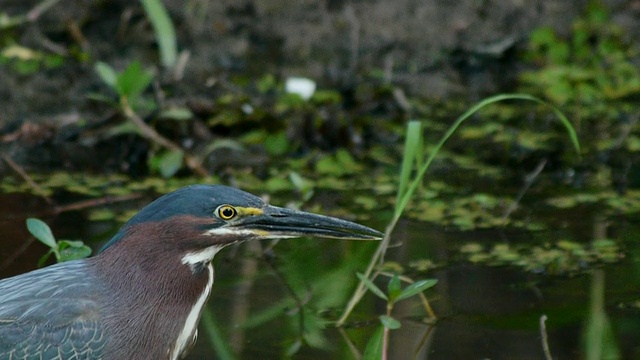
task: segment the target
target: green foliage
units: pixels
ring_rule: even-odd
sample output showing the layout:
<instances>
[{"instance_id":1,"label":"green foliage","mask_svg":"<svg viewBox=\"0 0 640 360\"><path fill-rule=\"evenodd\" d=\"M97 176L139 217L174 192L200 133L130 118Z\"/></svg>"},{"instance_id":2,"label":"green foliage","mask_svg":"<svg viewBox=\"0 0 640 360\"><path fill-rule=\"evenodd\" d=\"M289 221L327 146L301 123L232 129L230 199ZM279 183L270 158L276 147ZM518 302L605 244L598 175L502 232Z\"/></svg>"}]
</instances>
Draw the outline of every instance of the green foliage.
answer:
<instances>
[{"instance_id":1,"label":"green foliage","mask_svg":"<svg viewBox=\"0 0 640 360\"><path fill-rule=\"evenodd\" d=\"M316 163L316 170L319 174L324 175L341 176L359 173L363 169L362 165L355 161L351 154L346 149L340 149L334 154L329 156L325 156Z\"/></svg>"},{"instance_id":2,"label":"green foliage","mask_svg":"<svg viewBox=\"0 0 640 360\"><path fill-rule=\"evenodd\" d=\"M184 155L183 151L179 150L169 150L160 152L154 155L149 158L149 168L153 171L161 174L162 178L169 178L176 174L182 167L184 159Z\"/></svg>"},{"instance_id":3,"label":"green foliage","mask_svg":"<svg viewBox=\"0 0 640 360\"><path fill-rule=\"evenodd\" d=\"M383 340L384 326L379 326L372 336L368 342L363 355L362 360L378 360L382 359L382 348Z\"/></svg>"},{"instance_id":4,"label":"green foliage","mask_svg":"<svg viewBox=\"0 0 640 360\"><path fill-rule=\"evenodd\" d=\"M551 27L542 27L532 32L526 57L538 65L539 69L523 73L521 80L527 90L543 94L552 101L562 106L569 104L575 105L571 111L577 111L585 117L595 113L603 113L611 101L622 100L640 92L640 72L637 67L631 60L633 53L630 45L625 43L623 30L609 22L609 15L604 6L598 2L592 2L587 8L587 14L574 22L570 38L566 39L560 38Z\"/></svg>"},{"instance_id":5,"label":"green foliage","mask_svg":"<svg viewBox=\"0 0 640 360\"><path fill-rule=\"evenodd\" d=\"M399 329L401 327L401 323L397 320L392 317L385 315L380 315L379 319L384 327L393 330Z\"/></svg>"},{"instance_id":6,"label":"green foliage","mask_svg":"<svg viewBox=\"0 0 640 360\"><path fill-rule=\"evenodd\" d=\"M159 48L162 65L168 68L173 67L177 61L177 41L174 27L161 0L140 0L143 6L147 16L152 23Z\"/></svg>"},{"instance_id":7,"label":"green foliage","mask_svg":"<svg viewBox=\"0 0 640 360\"><path fill-rule=\"evenodd\" d=\"M116 77L115 89L118 94L122 97L128 98L131 101L136 98L140 97L143 92L151 83L153 79L153 75L151 72L144 70L138 61L134 61L128 65L123 72Z\"/></svg>"},{"instance_id":8,"label":"green foliage","mask_svg":"<svg viewBox=\"0 0 640 360\"><path fill-rule=\"evenodd\" d=\"M530 246L525 245L517 246L506 244L497 244L487 247L477 243L469 243L462 246L459 250L467 260L473 263L479 263L494 266L515 266L529 272L552 274L573 274L583 272L592 268L594 264L611 263L619 261L623 258L620 248L612 239L598 239L588 244L579 243L563 239L553 243Z\"/></svg>"},{"instance_id":9,"label":"green foliage","mask_svg":"<svg viewBox=\"0 0 640 360\"><path fill-rule=\"evenodd\" d=\"M14 71L22 75L31 75L43 70L46 70L58 68L64 64L64 57L56 54L51 54L14 44L12 44L7 46L0 51L0 64L9 64Z\"/></svg>"},{"instance_id":10,"label":"green foliage","mask_svg":"<svg viewBox=\"0 0 640 360\"><path fill-rule=\"evenodd\" d=\"M289 140L287 138L286 133L284 130L276 133L267 135L265 139L264 144L266 150L269 155L274 156L280 156L285 154L289 150L290 146Z\"/></svg>"},{"instance_id":11,"label":"green foliage","mask_svg":"<svg viewBox=\"0 0 640 360\"><path fill-rule=\"evenodd\" d=\"M567 118L554 106L538 98L524 94L501 94L484 99L469 109L459 117L455 121L444 134L441 139L430 151L428 158L424 160L417 154L424 152L421 136L420 125L411 121L407 128L402 166L400 170L399 188L397 193L394 214L392 219L385 231L385 237L372 257L364 277L369 278L377 264L383 259L390 242L392 231L413 197L416 190L422 183L428 168L445 143L457 130L462 123L483 108L491 104L507 100L523 100L530 101L547 106L551 109L564 127L573 146L578 154L580 153L580 145L575 130ZM365 293L364 289L370 287L362 280L337 323L341 325Z\"/></svg>"},{"instance_id":12,"label":"green foliage","mask_svg":"<svg viewBox=\"0 0 640 360\"><path fill-rule=\"evenodd\" d=\"M214 314L209 307L205 307L201 319L201 324L204 329L206 329L205 335L214 348L215 350L216 358L220 360L234 360L236 357L227 340L220 326L221 322L216 321Z\"/></svg>"},{"instance_id":13,"label":"green foliage","mask_svg":"<svg viewBox=\"0 0 640 360\"><path fill-rule=\"evenodd\" d=\"M396 302L407 299L411 297L419 295L424 291L434 286L438 281L434 279L414 281L407 288L402 289L400 278L397 274L391 275L387 288L386 294L366 276L360 273L356 273L357 276L367 289L381 299L387 302L387 311L385 315L378 316L384 331L379 339L377 333L370 339L367 345L364 358L367 358L367 353L372 352L386 354L389 338L388 330L395 330L401 328L401 323L390 315Z\"/></svg>"},{"instance_id":14,"label":"green foliage","mask_svg":"<svg viewBox=\"0 0 640 360\"><path fill-rule=\"evenodd\" d=\"M103 82L115 92L118 97L120 102L125 102L135 109L144 106L149 107L148 103L144 102L142 96L144 92L154 79L152 72L143 69L141 64L137 61L133 61L120 73L116 72L110 65L99 61L95 65L95 71Z\"/></svg>"},{"instance_id":15,"label":"green foliage","mask_svg":"<svg viewBox=\"0 0 640 360\"><path fill-rule=\"evenodd\" d=\"M356 273L357 276L371 292L383 300L388 301L389 299L385 293L378 287L367 277L360 273Z\"/></svg>"},{"instance_id":16,"label":"green foliage","mask_svg":"<svg viewBox=\"0 0 640 360\"><path fill-rule=\"evenodd\" d=\"M57 262L61 262L86 258L91 255L91 249L81 241L61 240L56 240L47 224L40 220L35 218L30 218L26 220L27 229L34 237L50 248L49 252L42 257L39 262L39 267L44 264L51 254L55 255Z\"/></svg>"}]
</instances>

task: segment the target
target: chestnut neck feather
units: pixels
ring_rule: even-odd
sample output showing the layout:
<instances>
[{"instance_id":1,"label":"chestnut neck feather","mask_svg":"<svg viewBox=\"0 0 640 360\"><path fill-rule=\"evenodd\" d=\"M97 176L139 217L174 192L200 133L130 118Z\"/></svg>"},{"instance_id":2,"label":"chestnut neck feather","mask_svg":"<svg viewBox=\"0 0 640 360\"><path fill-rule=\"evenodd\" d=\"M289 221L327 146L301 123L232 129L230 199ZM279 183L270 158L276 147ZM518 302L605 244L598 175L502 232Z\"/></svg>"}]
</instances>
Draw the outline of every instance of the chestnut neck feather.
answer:
<instances>
[{"instance_id":1,"label":"chestnut neck feather","mask_svg":"<svg viewBox=\"0 0 640 360\"><path fill-rule=\"evenodd\" d=\"M158 222L149 222L131 225L127 227L119 240L99 255L91 259L97 277L102 279L107 288L107 298L105 303L104 327L113 337L107 345L107 354L113 354L115 358L149 358L160 359L167 358L190 311L205 289L209 275L206 266L189 266L182 263L181 258L188 252L199 251L215 244L215 239L204 235L203 228L212 224L210 220L184 215Z\"/></svg>"}]
</instances>

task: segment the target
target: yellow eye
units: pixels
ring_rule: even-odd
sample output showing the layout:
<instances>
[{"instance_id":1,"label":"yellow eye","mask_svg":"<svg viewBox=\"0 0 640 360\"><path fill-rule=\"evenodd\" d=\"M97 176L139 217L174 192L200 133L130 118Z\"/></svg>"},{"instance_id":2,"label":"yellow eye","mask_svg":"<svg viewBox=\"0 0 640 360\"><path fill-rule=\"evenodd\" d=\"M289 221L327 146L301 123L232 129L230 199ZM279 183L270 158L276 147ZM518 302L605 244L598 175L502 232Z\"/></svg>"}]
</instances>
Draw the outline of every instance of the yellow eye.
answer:
<instances>
[{"instance_id":1,"label":"yellow eye","mask_svg":"<svg viewBox=\"0 0 640 360\"><path fill-rule=\"evenodd\" d=\"M218 207L217 212L218 217L219 217L224 220L230 220L236 216L237 214L237 210L233 207L229 205L223 205Z\"/></svg>"}]
</instances>

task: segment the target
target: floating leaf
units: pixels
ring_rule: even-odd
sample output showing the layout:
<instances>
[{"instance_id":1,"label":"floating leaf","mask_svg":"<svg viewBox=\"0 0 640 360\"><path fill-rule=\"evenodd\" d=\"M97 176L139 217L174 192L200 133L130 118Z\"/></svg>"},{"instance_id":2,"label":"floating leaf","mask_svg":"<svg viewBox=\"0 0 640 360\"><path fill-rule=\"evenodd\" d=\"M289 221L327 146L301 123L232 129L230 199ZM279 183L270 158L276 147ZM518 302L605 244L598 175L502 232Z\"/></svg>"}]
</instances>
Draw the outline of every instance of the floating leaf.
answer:
<instances>
[{"instance_id":1,"label":"floating leaf","mask_svg":"<svg viewBox=\"0 0 640 360\"><path fill-rule=\"evenodd\" d=\"M98 209L91 211L89 214L89 220L92 221L103 221L112 220L115 218L115 214L113 210L109 209Z\"/></svg>"}]
</instances>

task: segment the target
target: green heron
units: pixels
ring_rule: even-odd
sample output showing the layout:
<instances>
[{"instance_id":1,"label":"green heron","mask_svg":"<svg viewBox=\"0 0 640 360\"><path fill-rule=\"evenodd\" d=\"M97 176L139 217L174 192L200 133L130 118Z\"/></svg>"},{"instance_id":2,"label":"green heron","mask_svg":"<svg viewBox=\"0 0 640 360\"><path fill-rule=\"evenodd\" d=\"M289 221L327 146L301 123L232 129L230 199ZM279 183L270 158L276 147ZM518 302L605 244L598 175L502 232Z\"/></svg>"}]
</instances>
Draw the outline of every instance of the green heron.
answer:
<instances>
[{"instance_id":1,"label":"green heron","mask_svg":"<svg viewBox=\"0 0 640 360\"><path fill-rule=\"evenodd\" d=\"M216 253L227 245L254 239L273 239L306 236L345 239L379 239L382 234L370 228L341 219L268 205L259 198L243 191L225 186L194 185L182 188L159 198L144 208L126 223L95 257L57 264L0 281L0 359L177 359L185 354L196 339L198 322L212 287L214 272L211 262Z\"/></svg>"}]
</instances>

